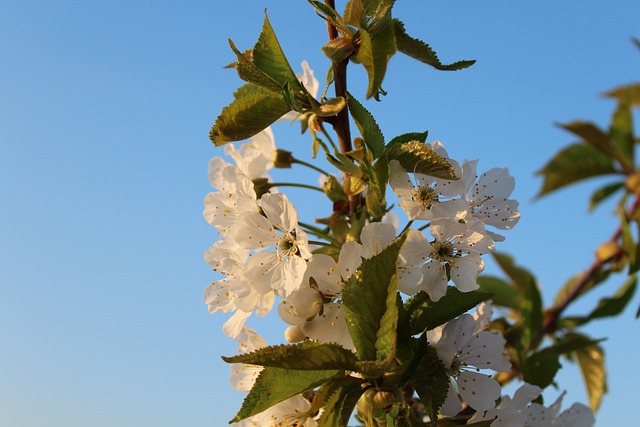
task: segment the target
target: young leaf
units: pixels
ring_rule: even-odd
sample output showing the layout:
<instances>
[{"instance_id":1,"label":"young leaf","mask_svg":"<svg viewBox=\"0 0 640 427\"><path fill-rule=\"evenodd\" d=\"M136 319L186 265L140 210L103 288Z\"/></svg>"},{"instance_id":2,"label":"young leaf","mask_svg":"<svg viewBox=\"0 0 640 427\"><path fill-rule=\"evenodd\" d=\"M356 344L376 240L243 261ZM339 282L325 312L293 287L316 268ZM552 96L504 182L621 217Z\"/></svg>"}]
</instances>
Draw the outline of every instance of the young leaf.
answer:
<instances>
[{"instance_id":1,"label":"young leaf","mask_svg":"<svg viewBox=\"0 0 640 427\"><path fill-rule=\"evenodd\" d=\"M531 272L522 267L517 265L513 257L507 254L498 252L493 252L492 255L494 259L502 270L513 282L521 292L527 289L527 288L531 282L536 282L535 278Z\"/></svg>"},{"instance_id":2,"label":"young leaf","mask_svg":"<svg viewBox=\"0 0 640 427\"><path fill-rule=\"evenodd\" d=\"M217 147L228 142L244 140L253 136L266 128L290 110L289 107L280 94L275 94L259 86L252 85L251 89L243 89L240 97L234 100L231 104L224 108L211 129L209 137Z\"/></svg>"},{"instance_id":3,"label":"young leaf","mask_svg":"<svg viewBox=\"0 0 640 427\"><path fill-rule=\"evenodd\" d=\"M314 6L318 15L327 21L327 22L336 27L337 30L344 36L350 36L353 32L345 23L339 14L332 8L320 1L313 0L309 0L309 3Z\"/></svg>"},{"instance_id":4,"label":"young leaf","mask_svg":"<svg viewBox=\"0 0 640 427\"><path fill-rule=\"evenodd\" d=\"M283 52L267 16L265 12L265 17L262 30L258 40L253 49L253 64L259 69L282 87L285 83L289 83L294 90L305 90L292 69Z\"/></svg>"},{"instance_id":5,"label":"young leaf","mask_svg":"<svg viewBox=\"0 0 640 427\"><path fill-rule=\"evenodd\" d=\"M351 415L360 397L364 392L361 379L352 377L346 377L333 380L320 390L319 394L316 398L323 397L325 402L323 411L318 423L318 427L346 427L351 417Z\"/></svg>"},{"instance_id":6,"label":"young leaf","mask_svg":"<svg viewBox=\"0 0 640 427\"><path fill-rule=\"evenodd\" d=\"M608 134L603 131L596 125L590 122L580 121L574 121L566 124L559 124L560 127L578 136L583 140L604 153L612 157L616 157L616 148L613 146Z\"/></svg>"},{"instance_id":7,"label":"young leaf","mask_svg":"<svg viewBox=\"0 0 640 427\"><path fill-rule=\"evenodd\" d=\"M604 357L604 353L601 347L597 345L592 345L576 351L575 355L580 366L587 389L591 408L595 412L597 411L604 395L607 391L607 377Z\"/></svg>"},{"instance_id":8,"label":"young leaf","mask_svg":"<svg viewBox=\"0 0 640 427\"><path fill-rule=\"evenodd\" d=\"M394 19L394 23L397 49L401 52L421 62L443 71L454 71L466 68L474 64L476 60L462 60L446 65L441 63L436 54L430 46L423 41L410 37L406 32L404 25L400 20Z\"/></svg>"},{"instance_id":9,"label":"young leaf","mask_svg":"<svg viewBox=\"0 0 640 427\"><path fill-rule=\"evenodd\" d=\"M430 330L449 321L473 308L482 302L491 298L492 294L478 291L462 292L453 286L449 286L446 295L436 302L433 302L426 293L421 291L413 297L405 304L405 308L409 314L411 323L411 335L419 334L425 330Z\"/></svg>"},{"instance_id":10,"label":"young leaf","mask_svg":"<svg viewBox=\"0 0 640 427\"><path fill-rule=\"evenodd\" d=\"M542 175L544 179L543 186L537 196L539 197L566 186L585 179L607 174L612 174L617 172L613 165L611 157L590 145L583 143L577 143L569 146L559 152L540 170L535 174Z\"/></svg>"},{"instance_id":11,"label":"young leaf","mask_svg":"<svg viewBox=\"0 0 640 427\"><path fill-rule=\"evenodd\" d=\"M340 62L347 59L353 55L356 51L356 49L352 42L351 38L340 37L335 39L331 40L321 49L326 56L333 62Z\"/></svg>"},{"instance_id":12,"label":"young leaf","mask_svg":"<svg viewBox=\"0 0 640 427\"><path fill-rule=\"evenodd\" d=\"M628 100L636 107L640 106L640 83L630 85L617 88L606 93L604 95L608 97L617 99L619 101Z\"/></svg>"},{"instance_id":13,"label":"young leaf","mask_svg":"<svg viewBox=\"0 0 640 427\"><path fill-rule=\"evenodd\" d=\"M315 341L308 341L293 345L280 345L261 348L251 353L240 354L232 357L222 357L226 363L241 363L297 370L333 370L337 369L355 371L357 368L356 364L357 360L355 354L339 345L334 343L322 343Z\"/></svg>"},{"instance_id":14,"label":"young leaf","mask_svg":"<svg viewBox=\"0 0 640 427\"><path fill-rule=\"evenodd\" d=\"M377 123L369 111L363 107L361 103L356 100L351 94L347 93L347 101L349 108L349 110L367 146L376 158L380 157L384 148L384 137Z\"/></svg>"},{"instance_id":15,"label":"young leaf","mask_svg":"<svg viewBox=\"0 0 640 427\"><path fill-rule=\"evenodd\" d=\"M342 294L344 311L349 331L354 343L359 359L365 361L376 361L383 365L391 360L395 352L398 309L396 302L396 290L397 284L396 265L400 248L404 242L404 238L399 238L391 245L378 254L368 259L363 260L359 268L346 283Z\"/></svg>"},{"instance_id":16,"label":"young leaf","mask_svg":"<svg viewBox=\"0 0 640 427\"><path fill-rule=\"evenodd\" d=\"M344 375L344 371L338 370L306 371L291 370L278 368L267 367L261 371L252 388L246 397L239 412L231 422L236 422L259 413L278 403L296 395L315 388L333 379Z\"/></svg>"},{"instance_id":17,"label":"young leaf","mask_svg":"<svg viewBox=\"0 0 640 427\"><path fill-rule=\"evenodd\" d=\"M424 144L428 135L428 131L423 132L416 132L403 134L395 137L390 141L386 144L385 150L387 150L394 145L407 143L413 141L418 141Z\"/></svg>"},{"instance_id":18,"label":"young leaf","mask_svg":"<svg viewBox=\"0 0 640 427\"><path fill-rule=\"evenodd\" d=\"M526 359L526 362L523 367L524 380L530 384L544 388L551 384L557 372L561 366L558 353L551 347L547 347L533 354Z\"/></svg>"},{"instance_id":19,"label":"young leaf","mask_svg":"<svg viewBox=\"0 0 640 427\"><path fill-rule=\"evenodd\" d=\"M281 86L254 65L251 59L253 55L252 50L244 54L238 50L232 40L229 40L230 47L236 55L238 60L235 64L233 64L240 78L245 81L265 88L273 92L280 92Z\"/></svg>"},{"instance_id":20,"label":"young leaf","mask_svg":"<svg viewBox=\"0 0 640 427\"><path fill-rule=\"evenodd\" d=\"M613 182L615 183L608 184L602 187L597 190L592 194L590 199L589 210L592 211L601 203L614 194L618 191L624 188L625 185L624 182Z\"/></svg>"},{"instance_id":21,"label":"young leaf","mask_svg":"<svg viewBox=\"0 0 640 427\"><path fill-rule=\"evenodd\" d=\"M432 176L437 178L454 180L458 179L453 170L452 166L440 155L419 141L411 141L406 143L396 144L390 147L387 152L389 160L398 160L403 168L409 172Z\"/></svg>"}]
</instances>

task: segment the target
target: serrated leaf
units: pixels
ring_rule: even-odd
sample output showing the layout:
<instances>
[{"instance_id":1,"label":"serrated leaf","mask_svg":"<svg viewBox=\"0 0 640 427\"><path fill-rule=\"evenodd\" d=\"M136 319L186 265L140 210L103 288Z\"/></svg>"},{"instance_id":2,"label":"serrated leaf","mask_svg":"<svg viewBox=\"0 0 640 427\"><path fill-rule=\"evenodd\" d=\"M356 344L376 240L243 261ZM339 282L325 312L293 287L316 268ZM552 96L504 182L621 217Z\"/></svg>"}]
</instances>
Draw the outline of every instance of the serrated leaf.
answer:
<instances>
[{"instance_id":1,"label":"serrated leaf","mask_svg":"<svg viewBox=\"0 0 640 427\"><path fill-rule=\"evenodd\" d=\"M625 185L624 182L613 182L615 183L608 184L600 188L593 193L590 198L589 210L592 211L601 203L610 197L618 191L624 188Z\"/></svg>"},{"instance_id":2,"label":"serrated leaf","mask_svg":"<svg viewBox=\"0 0 640 427\"><path fill-rule=\"evenodd\" d=\"M404 25L400 20L394 19L394 23L397 49L401 52L421 62L443 71L454 71L467 68L475 63L475 60L461 60L448 65L442 64L434 50L427 44L421 40L410 37L406 32Z\"/></svg>"},{"instance_id":3,"label":"serrated leaf","mask_svg":"<svg viewBox=\"0 0 640 427\"><path fill-rule=\"evenodd\" d=\"M349 93L347 93L347 101L351 115L355 122L367 146L374 156L374 158L378 158L382 154L384 147L384 137L377 123L369 111Z\"/></svg>"},{"instance_id":4,"label":"serrated leaf","mask_svg":"<svg viewBox=\"0 0 640 427\"><path fill-rule=\"evenodd\" d=\"M345 23L340 15L334 9L320 1L313 0L309 0L309 3L314 6L317 14L328 22L336 28L343 36L347 36L352 34L352 32Z\"/></svg>"},{"instance_id":5,"label":"serrated leaf","mask_svg":"<svg viewBox=\"0 0 640 427\"><path fill-rule=\"evenodd\" d=\"M240 78L245 81L265 88L273 92L278 92L282 89L280 85L254 65L251 59L252 55L252 51L248 51L247 53L243 53L238 50L232 40L229 39L229 43L231 48L237 56L237 61L234 66Z\"/></svg>"},{"instance_id":6,"label":"serrated leaf","mask_svg":"<svg viewBox=\"0 0 640 427\"><path fill-rule=\"evenodd\" d=\"M590 145L585 143L577 143L569 146L559 152L540 170L535 174L543 176L544 180L542 188L539 192L536 197L540 197L558 189L585 179L608 174L612 174L617 172L613 164L611 157Z\"/></svg>"},{"instance_id":7,"label":"serrated leaf","mask_svg":"<svg viewBox=\"0 0 640 427\"><path fill-rule=\"evenodd\" d=\"M507 276L518 288L521 292L527 289L527 288L531 282L536 282L536 280L532 273L526 269L516 264L513 257L505 253L497 252L493 252L492 255L494 259L502 270Z\"/></svg>"},{"instance_id":8,"label":"serrated leaf","mask_svg":"<svg viewBox=\"0 0 640 427\"><path fill-rule=\"evenodd\" d=\"M523 345L525 349L533 349L536 344L535 340L539 338L538 333L542 330L543 322L542 301L540 292L536 283L531 281L525 290L525 294L521 304L521 311L523 318L523 325L524 327L522 337Z\"/></svg>"},{"instance_id":9,"label":"serrated leaf","mask_svg":"<svg viewBox=\"0 0 640 427\"><path fill-rule=\"evenodd\" d=\"M277 83L281 88L287 82L296 90L304 90L303 86L299 81L295 73L291 67L279 43L265 11L265 17L261 34L253 49L253 64L265 74Z\"/></svg>"},{"instance_id":10,"label":"serrated leaf","mask_svg":"<svg viewBox=\"0 0 640 427\"><path fill-rule=\"evenodd\" d=\"M350 419L353 411L360 397L364 392L362 385L362 380L352 377L346 377L333 380L320 390L320 396L315 395L325 400L323 412L318 422L318 427L337 427L346 426Z\"/></svg>"},{"instance_id":11,"label":"serrated leaf","mask_svg":"<svg viewBox=\"0 0 640 427\"><path fill-rule=\"evenodd\" d=\"M318 387L334 378L339 377L344 375L344 371L336 370L307 371L292 370L268 367L263 369L257 378L252 388L244 400L241 409L231 422L236 422L259 413L284 400L304 392Z\"/></svg>"},{"instance_id":12,"label":"serrated leaf","mask_svg":"<svg viewBox=\"0 0 640 427\"><path fill-rule=\"evenodd\" d=\"M385 148L387 150L394 145L406 143L413 141L418 141L424 144L428 135L428 131L423 132L418 132L406 133L395 137L390 141L387 144Z\"/></svg>"},{"instance_id":13,"label":"serrated leaf","mask_svg":"<svg viewBox=\"0 0 640 427\"><path fill-rule=\"evenodd\" d=\"M250 353L241 354L231 357L222 357L226 363L241 363L297 370L333 370L337 369L353 371L357 369L356 363L357 359L354 353L335 343L322 343L315 341L307 341L297 344L283 345L264 347Z\"/></svg>"},{"instance_id":14,"label":"serrated leaf","mask_svg":"<svg viewBox=\"0 0 640 427\"><path fill-rule=\"evenodd\" d=\"M634 149L635 145L635 140L633 132L633 127L632 106L629 93L619 99L618 105L613 115L610 130L610 135L611 139L615 145L622 154L623 160L627 162L628 166L625 170L633 170L635 153Z\"/></svg>"},{"instance_id":15,"label":"serrated leaf","mask_svg":"<svg viewBox=\"0 0 640 427\"><path fill-rule=\"evenodd\" d=\"M428 345L424 355L421 360L411 379L412 384L421 401L427 409L427 413L437 414L447 395L448 388L450 387L450 381L446 370L439 358L434 348Z\"/></svg>"},{"instance_id":16,"label":"serrated leaf","mask_svg":"<svg viewBox=\"0 0 640 427\"><path fill-rule=\"evenodd\" d=\"M222 110L211 130L209 137L217 147L228 142L244 140L253 136L266 128L290 110L280 95L254 85L252 89L245 88L241 93L242 96L236 99L229 105Z\"/></svg>"},{"instance_id":17,"label":"serrated leaf","mask_svg":"<svg viewBox=\"0 0 640 427\"><path fill-rule=\"evenodd\" d=\"M479 290L487 293L494 294L491 298L494 304L500 306L511 308L518 310L521 304L522 296L514 286L497 277L485 275L478 276L477 282L480 287Z\"/></svg>"},{"instance_id":18,"label":"serrated leaf","mask_svg":"<svg viewBox=\"0 0 640 427\"><path fill-rule=\"evenodd\" d=\"M447 160L431 149L419 141L411 141L406 143L396 144L390 147L387 152L389 160L398 160L403 168L408 172L432 176L437 178L453 180L459 179L455 174L452 167Z\"/></svg>"},{"instance_id":19,"label":"serrated leaf","mask_svg":"<svg viewBox=\"0 0 640 427\"><path fill-rule=\"evenodd\" d=\"M523 368L524 380L530 384L544 388L551 384L557 372L560 368L559 355L551 346L533 354L526 359L526 362Z\"/></svg>"},{"instance_id":20,"label":"serrated leaf","mask_svg":"<svg viewBox=\"0 0 640 427\"><path fill-rule=\"evenodd\" d=\"M462 292L452 286L448 286L446 295L436 302L432 301L426 293L421 291L405 303L405 309L409 313L411 335L422 333L425 330L430 330L447 322L455 318L473 308L482 302L491 298L492 294L478 291Z\"/></svg>"},{"instance_id":21,"label":"serrated leaf","mask_svg":"<svg viewBox=\"0 0 640 427\"><path fill-rule=\"evenodd\" d=\"M396 290L397 284L396 265L400 248L404 242L404 238L398 238L395 242L373 257L363 260L361 265L346 283L342 295L344 312L350 334L353 340L358 358L364 361L375 361L385 365L392 357L395 351L396 337L396 328L398 316L396 301Z\"/></svg>"},{"instance_id":22,"label":"serrated leaf","mask_svg":"<svg viewBox=\"0 0 640 427\"><path fill-rule=\"evenodd\" d=\"M592 345L581 349L575 352L588 392L590 405L594 413L598 410L604 395L607 391L607 379L604 352L600 346L596 345Z\"/></svg>"}]
</instances>

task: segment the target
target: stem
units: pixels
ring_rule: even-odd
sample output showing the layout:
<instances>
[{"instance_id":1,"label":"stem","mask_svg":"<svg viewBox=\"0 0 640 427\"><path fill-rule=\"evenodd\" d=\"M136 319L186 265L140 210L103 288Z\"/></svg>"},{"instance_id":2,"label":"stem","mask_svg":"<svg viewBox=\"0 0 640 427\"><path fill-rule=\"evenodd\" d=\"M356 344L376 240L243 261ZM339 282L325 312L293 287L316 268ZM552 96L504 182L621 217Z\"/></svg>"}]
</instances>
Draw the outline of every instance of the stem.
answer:
<instances>
[{"instance_id":1,"label":"stem","mask_svg":"<svg viewBox=\"0 0 640 427\"><path fill-rule=\"evenodd\" d=\"M318 187L306 184L296 183L279 183L275 182L277 183L269 183L269 188L276 187L294 187L310 189L318 191L324 193L324 190Z\"/></svg>"},{"instance_id":2,"label":"stem","mask_svg":"<svg viewBox=\"0 0 640 427\"><path fill-rule=\"evenodd\" d=\"M352 151L348 108L344 108L335 116L335 120L331 123L337 135L341 153L345 154ZM338 62L333 62L334 85L336 97L342 97L346 99L347 89L347 67L349 60L348 58ZM349 196L350 213L353 214L357 211L362 201L361 195ZM339 35L336 27L327 21L328 36L330 40L338 39ZM325 0L325 4L335 10L335 0Z\"/></svg>"},{"instance_id":3,"label":"stem","mask_svg":"<svg viewBox=\"0 0 640 427\"><path fill-rule=\"evenodd\" d=\"M550 308L544 322L542 330L537 334L536 338L533 342L537 345L541 341L545 334L555 331L557 327L557 322L562 314L572 302L573 302L584 292L591 281L607 264L619 258L625 251L620 245L617 250L613 255L607 259L601 260L596 258L588 270L567 295L560 303ZM622 236L622 228L620 225L616 230L609 241L616 242ZM629 217L640 207L640 197L638 197L628 212Z\"/></svg>"},{"instance_id":4,"label":"stem","mask_svg":"<svg viewBox=\"0 0 640 427\"><path fill-rule=\"evenodd\" d=\"M292 163L302 165L314 170L328 177L329 173L318 167L310 163L297 159L293 158Z\"/></svg>"},{"instance_id":5,"label":"stem","mask_svg":"<svg viewBox=\"0 0 640 427\"><path fill-rule=\"evenodd\" d=\"M341 242L340 242L331 236L326 232L312 225L298 221L298 225L303 228L304 228L306 232L325 239L334 244L341 246Z\"/></svg>"},{"instance_id":6,"label":"stem","mask_svg":"<svg viewBox=\"0 0 640 427\"><path fill-rule=\"evenodd\" d=\"M313 245L326 246L330 246L332 245L326 242L319 241L313 240L308 240L308 244Z\"/></svg>"}]
</instances>

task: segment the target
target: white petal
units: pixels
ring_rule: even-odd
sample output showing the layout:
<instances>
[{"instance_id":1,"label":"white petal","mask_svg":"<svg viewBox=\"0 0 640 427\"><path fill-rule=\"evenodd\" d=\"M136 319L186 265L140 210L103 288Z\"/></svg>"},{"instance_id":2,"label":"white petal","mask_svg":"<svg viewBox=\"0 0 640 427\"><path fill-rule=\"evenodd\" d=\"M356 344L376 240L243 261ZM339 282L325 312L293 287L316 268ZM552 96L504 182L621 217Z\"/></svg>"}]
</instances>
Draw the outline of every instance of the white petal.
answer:
<instances>
[{"instance_id":1,"label":"white petal","mask_svg":"<svg viewBox=\"0 0 640 427\"><path fill-rule=\"evenodd\" d=\"M478 289L477 278L478 274L484 269L484 263L481 257L477 255L468 255L463 257L457 258L451 262L451 279L455 284L458 289L462 292L469 292Z\"/></svg>"},{"instance_id":2,"label":"white petal","mask_svg":"<svg viewBox=\"0 0 640 427\"><path fill-rule=\"evenodd\" d=\"M511 366L508 355L505 350L506 341L499 332L494 332L482 331L474 335L463 348L459 349L459 360L464 363L482 369L488 368L496 371L507 372L511 370Z\"/></svg>"},{"instance_id":3,"label":"white petal","mask_svg":"<svg viewBox=\"0 0 640 427\"><path fill-rule=\"evenodd\" d=\"M269 221L261 215L255 212L245 212L239 215L234 225L229 231L229 237L236 241L239 245L247 249L258 250L275 245L279 240L279 238Z\"/></svg>"},{"instance_id":4,"label":"white petal","mask_svg":"<svg viewBox=\"0 0 640 427\"><path fill-rule=\"evenodd\" d=\"M344 243L341 249L339 257L338 264L342 278L346 280L359 268L362 262L363 250L363 246L355 241L351 241Z\"/></svg>"},{"instance_id":5,"label":"white petal","mask_svg":"<svg viewBox=\"0 0 640 427\"><path fill-rule=\"evenodd\" d=\"M313 278L317 284L319 291L326 295L337 295L341 293L343 284L342 278L338 270L338 266L332 257L324 254L317 254L312 256L308 262L304 282L308 282L308 278Z\"/></svg>"},{"instance_id":6,"label":"white petal","mask_svg":"<svg viewBox=\"0 0 640 427\"><path fill-rule=\"evenodd\" d=\"M234 314L233 316L226 321L223 325L223 332L228 336L232 338L236 338L240 334L243 327L246 321L251 314L249 311L249 313L238 310Z\"/></svg>"},{"instance_id":7,"label":"white petal","mask_svg":"<svg viewBox=\"0 0 640 427\"><path fill-rule=\"evenodd\" d=\"M458 414L462 410L462 406L457 394L454 383L450 382L446 398L440 410L441 414L448 417L452 417Z\"/></svg>"},{"instance_id":8,"label":"white petal","mask_svg":"<svg viewBox=\"0 0 640 427\"><path fill-rule=\"evenodd\" d=\"M287 196L281 193L274 194L270 193L266 193L261 198L261 206L270 223L280 230L283 231L289 231L294 229L297 225L298 218L296 209L292 205Z\"/></svg>"},{"instance_id":9,"label":"white petal","mask_svg":"<svg viewBox=\"0 0 640 427\"><path fill-rule=\"evenodd\" d=\"M445 294L446 296L448 282L445 267L440 262L430 261L425 264L421 267L422 275L422 281L419 286L426 291L432 301L439 301Z\"/></svg>"},{"instance_id":10,"label":"white petal","mask_svg":"<svg viewBox=\"0 0 640 427\"><path fill-rule=\"evenodd\" d=\"M466 346L473 337L473 331L475 326L475 322L472 316L467 314L463 314L457 318L450 321L446 324L442 332L442 335L439 341L438 345L441 345L445 342L451 342L458 353L465 346Z\"/></svg>"},{"instance_id":11,"label":"white petal","mask_svg":"<svg viewBox=\"0 0 640 427\"><path fill-rule=\"evenodd\" d=\"M574 403L570 408L562 412L555 421L553 425L569 427L592 427L595 423L595 419L590 408L580 403Z\"/></svg>"},{"instance_id":12,"label":"white petal","mask_svg":"<svg viewBox=\"0 0 640 427\"><path fill-rule=\"evenodd\" d=\"M254 365L244 364L230 364L231 375L230 380L232 387L236 390L243 392L247 392L251 390L258 376L263 369L263 367Z\"/></svg>"},{"instance_id":13,"label":"white petal","mask_svg":"<svg viewBox=\"0 0 640 427\"><path fill-rule=\"evenodd\" d=\"M527 406L530 403L534 400L539 396L541 392L541 388L537 386L525 383L517 389L513 396L513 397L508 405L520 410L524 410Z\"/></svg>"},{"instance_id":14,"label":"white petal","mask_svg":"<svg viewBox=\"0 0 640 427\"><path fill-rule=\"evenodd\" d=\"M306 261L297 256L287 256L285 259L277 263L273 269L273 274L271 282L271 286L279 296L284 298L291 294L294 291L298 290L302 282L307 266Z\"/></svg>"},{"instance_id":15,"label":"white petal","mask_svg":"<svg viewBox=\"0 0 640 427\"><path fill-rule=\"evenodd\" d=\"M324 305L323 314L316 317L311 321L301 325L301 329L307 337L323 342L335 342L352 351L355 348L348 332L347 324L344 315L341 304L337 303L329 303Z\"/></svg>"},{"instance_id":16,"label":"white petal","mask_svg":"<svg viewBox=\"0 0 640 427\"><path fill-rule=\"evenodd\" d=\"M362 230L361 237L362 244L370 251L373 256L379 253L385 248L390 245L396 236L396 230L392 224L379 223L371 223L366 225Z\"/></svg>"},{"instance_id":17,"label":"white petal","mask_svg":"<svg viewBox=\"0 0 640 427\"><path fill-rule=\"evenodd\" d=\"M222 190L224 186L224 181L222 178L222 170L230 164L220 157L215 157L210 160L208 166L208 178L212 186L218 190Z\"/></svg>"},{"instance_id":18,"label":"white petal","mask_svg":"<svg viewBox=\"0 0 640 427\"><path fill-rule=\"evenodd\" d=\"M485 411L495 407L495 402L500 396L501 390L500 386L496 380L486 375L480 373L468 371L461 371L457 378L458 390L462 398L474 409L478 411Z\"/></svg>"},{"instance_id":19,"label":"white petal","mask_svg":"<svg viewBox=\"0 0 640 427\"><path fill-rule=\"evenodd\" d=\"M244 275L251 283L256 290L261 294L265 294L272 290L272 282L275 269L279 262L275 253L273 252L259 252L261 253L254 254L249 258Z\"/></svg>"}]
</instances>

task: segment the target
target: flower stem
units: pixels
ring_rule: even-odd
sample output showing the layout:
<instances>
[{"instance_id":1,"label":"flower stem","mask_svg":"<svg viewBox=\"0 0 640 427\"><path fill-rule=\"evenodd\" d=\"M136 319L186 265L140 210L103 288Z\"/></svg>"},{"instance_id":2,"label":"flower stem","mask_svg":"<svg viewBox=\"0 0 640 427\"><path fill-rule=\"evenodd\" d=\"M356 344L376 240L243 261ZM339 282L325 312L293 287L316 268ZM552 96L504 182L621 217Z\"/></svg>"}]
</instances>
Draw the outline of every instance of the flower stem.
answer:
<instances>
[{"instance_id":1,"label":"flower stem","mask_svg":"<svg viewBox=\"0 0 640 427\"><path fill-rule=\"evenodd\" d=\"M318 167L310 163L294 158L293 157L292 163L302 165L319 172L324 175L328 177L329 173Z\"/></svg>"},{"instance_id":2,"label":"flower stem","mask_svg":"<svg viewBox=\"0 0 640 427\"><path fill-rule=\"evenodd\" d=\"M296 183L284 183L276 182L274 183L269 183L269 188L276 187L294 187L310 189L318 191L324 193L324 190L319 187L306 184Z\"/></svg>"},{"instance_id":3,"label":"flower stem","mask_svg":"<svg viewBox=\"0 0 640 427\"><path fill-rule=\"evenodd\" d=\"M298 225L305 229L305 231L318 237L323 238L334 244L341 245L341 243L331 236L325 231L318 228L310 224L305 223L298 221Z\"/></svg>"}]
</instances>

